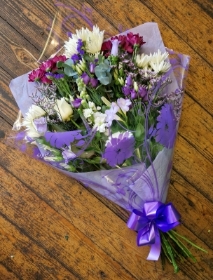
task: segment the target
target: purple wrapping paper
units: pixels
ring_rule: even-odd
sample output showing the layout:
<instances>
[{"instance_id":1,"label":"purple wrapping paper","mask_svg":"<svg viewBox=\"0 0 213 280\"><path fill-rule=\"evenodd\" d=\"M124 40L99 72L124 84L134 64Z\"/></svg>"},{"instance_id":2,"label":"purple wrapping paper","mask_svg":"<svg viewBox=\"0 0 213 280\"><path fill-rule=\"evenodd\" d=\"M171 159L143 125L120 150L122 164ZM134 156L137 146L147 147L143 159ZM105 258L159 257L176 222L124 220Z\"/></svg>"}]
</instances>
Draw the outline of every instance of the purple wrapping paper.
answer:
<instances>
[{"instance_id":1,"label":"purple wrapping paper","mask_svg":"<svg viewBox=\"0 0 213 280\"><path fill-rule=\"evenodd\" d=\"M53 161L49 163L65 174L78 180L85 186L89 187L127 210L142 209L145 202L154 201L160 201L164 203L166 201L172 164L173 149L164 148L157 156L151 165L147 169L143 163L124 168L81 173L75 173L69 172L58 167ZM138 33L143 37L146 44L142 46L142 49L145 54L149 54L161 50L161 52L166 52L158 27L157 23L145 23L145 24L138 26L127 31L121 34L129 32ZM30 96L35 90L35 83L28 83L28 73L12 80L10 84L10 88L19 107L24 116L33 102ZM189 61L189 56L178 54L171 50L167 50L171 55L170 61L173 71L169 74L173 82L167 86L168 92L175 92L177 89L181 91L183 90L183 82L186 74ZM181 95L179 102L181 107L183 95Z\"/></svg>"}]
</instances>

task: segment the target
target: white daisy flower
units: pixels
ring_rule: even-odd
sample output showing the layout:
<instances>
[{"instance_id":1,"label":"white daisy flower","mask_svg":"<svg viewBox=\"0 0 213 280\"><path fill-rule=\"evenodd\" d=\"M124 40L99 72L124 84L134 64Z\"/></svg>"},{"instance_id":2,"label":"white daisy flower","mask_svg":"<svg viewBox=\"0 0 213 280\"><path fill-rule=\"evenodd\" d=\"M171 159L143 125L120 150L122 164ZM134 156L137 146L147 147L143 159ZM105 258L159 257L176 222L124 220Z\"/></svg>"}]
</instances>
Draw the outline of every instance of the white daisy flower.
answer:
<instances>
[{"instance_id":1,"label":"white daisy flower","mask_svg":"<svg viewBox=\"0 0 213 280\"><path fill-rule=\"evenodd\" d=\"M34 122L35 119L38 119L46 114L46 113L43 109L38 106L34 105L32 105L29 109L24 118L22 123L23 124L21 125L26 127L26 132L27 136L32 137L39 137L43 134L41 134L37 131L36 126Z\"/></svg>"}]
</instances>

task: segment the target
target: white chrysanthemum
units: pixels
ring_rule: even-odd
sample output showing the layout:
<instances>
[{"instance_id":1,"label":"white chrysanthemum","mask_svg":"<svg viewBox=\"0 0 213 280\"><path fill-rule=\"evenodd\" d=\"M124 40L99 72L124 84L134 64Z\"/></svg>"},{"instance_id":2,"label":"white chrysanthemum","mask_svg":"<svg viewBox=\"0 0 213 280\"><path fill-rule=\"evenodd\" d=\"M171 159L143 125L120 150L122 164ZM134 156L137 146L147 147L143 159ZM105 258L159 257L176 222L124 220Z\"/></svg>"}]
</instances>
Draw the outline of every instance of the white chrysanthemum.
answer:
<instances>
[{"instance_id":1,"label":"white chrysanthemum","mask_svg":"<svg viewBox=\"0 0 213 280\"><path fill-rule=\"evenodd\" d=\"M85 28L79 29L81 30L76 30L76 34L73 34L71 39L70 37L68 42L67 40L64 45L65 51L64 53L66 57L70 57L73 55L78 53L77 48L77 43L80 38L85 44L86 52L90 53L91 54L96 54L100 52L104 37L104 31L100 31L99 27L96 25L97 26L93 26L93 30L91 32L89 29Z\"/></svg>"},{"instance_id":2,"label":"white chrysanthemum","mask_svg":"<svg viewBox=\"0 0 213 280\"><path fill-rule=\"evenodd\" d=\"M99 53L101 50L102 45L104 38L104 31L100 31L99 27L96 25L97 26L93 26L93 32L89 31L89 33L86 40L86 50L88 53L95 54Z\"/></svg>"},{"instance_id":3,"label":"white chrysanthemum","mask_svg":"<svg viewBox=\"0 0 213 280\"><path fill-rule=\"evenodd\" d=\"M158 52L151 54L150 54L149 58L150 56L150 64L151 62L153 63L160 64L161 62L166 60L169 54L167 52L161 53L161 52L159 49Z\"/></svg>"},{"instance_id":4,"label":"white chrysanthemum","mask_svg":"<svg viewBox=\"0 0 213 280\"><path fill-rule=\"evenodd\" d=\"M22 125L26 127L26 130L27 136L32 137L40 137L41 135L37 130L35 124L34 125L34 120L39 118L45 115L46 113L43 109L38 106L34 105L32 105L29 109L24 118Z\"/></svg>"},{"instance_id":5,"label":"white chrysanthemum","mask_svg":"<svg viewBox=\"0 0 213 280\"><path fill-rule=\"evenodd\" d=\"M169 62L162 61L158 63L151 62L150 65L152 69L155 73L163 72L167 72L171 66Z\"/></svg>"},{"instance_id":6,"label":"white chrysanthemum","mask_svg":"<svg viewBox=\"0 0 213 280\"><path fill-rule=\"evenodd\" d=\"M150 57L149 55L145 55L144 53L140 55L137 55L136 58L136 65L140 68L142 68L147 67L150 61Z\"/></svg>"}]
</instances>

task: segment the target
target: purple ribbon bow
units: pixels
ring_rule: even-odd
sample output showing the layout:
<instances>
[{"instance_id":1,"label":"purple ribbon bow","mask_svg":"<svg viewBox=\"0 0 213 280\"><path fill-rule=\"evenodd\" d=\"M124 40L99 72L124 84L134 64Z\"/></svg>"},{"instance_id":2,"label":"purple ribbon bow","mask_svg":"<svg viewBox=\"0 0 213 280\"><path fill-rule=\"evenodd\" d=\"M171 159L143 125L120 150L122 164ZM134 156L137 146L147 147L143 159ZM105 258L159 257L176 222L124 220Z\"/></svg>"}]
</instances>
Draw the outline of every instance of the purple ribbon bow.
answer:
<instances>
[{"instance_id":1,"label":"purple ribbon bow","mask_svg":"<svg viewBox=\"0 0 213 280\"><path fill-rule=\"evenodd\" d=\"M159 230L163 232L167 232L175 227L180 224L179 220L181 216L172 204L173 203L164 204L160 202L145 202L142 212L138 210L134 209L127 223L128 227L138 232L137 239L137 245L140 246L151 245L150 251L147 260L158 260L161 252L161 242Z\"/></svg>"}]
</instances>

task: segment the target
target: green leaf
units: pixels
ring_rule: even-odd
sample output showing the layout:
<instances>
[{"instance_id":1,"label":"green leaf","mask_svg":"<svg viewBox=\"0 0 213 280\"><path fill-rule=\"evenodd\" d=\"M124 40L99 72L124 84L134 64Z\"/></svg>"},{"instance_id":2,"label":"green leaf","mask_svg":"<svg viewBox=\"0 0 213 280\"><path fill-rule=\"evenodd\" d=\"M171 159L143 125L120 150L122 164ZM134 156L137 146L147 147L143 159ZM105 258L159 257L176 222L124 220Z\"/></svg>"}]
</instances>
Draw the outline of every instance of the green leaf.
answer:
<instances>
[{"instance_id":1,"label":"green leaf","mask_svg":"<svg viewBox=\"0 0 213 280\"><path fill-rule=\"evenodd\" d=\"M138 123L136 128L135 135L136 140L139 141L143 140L145 134L145 130L143 125L141 124L143 123Z\"/></svg>"}]
</instances>

